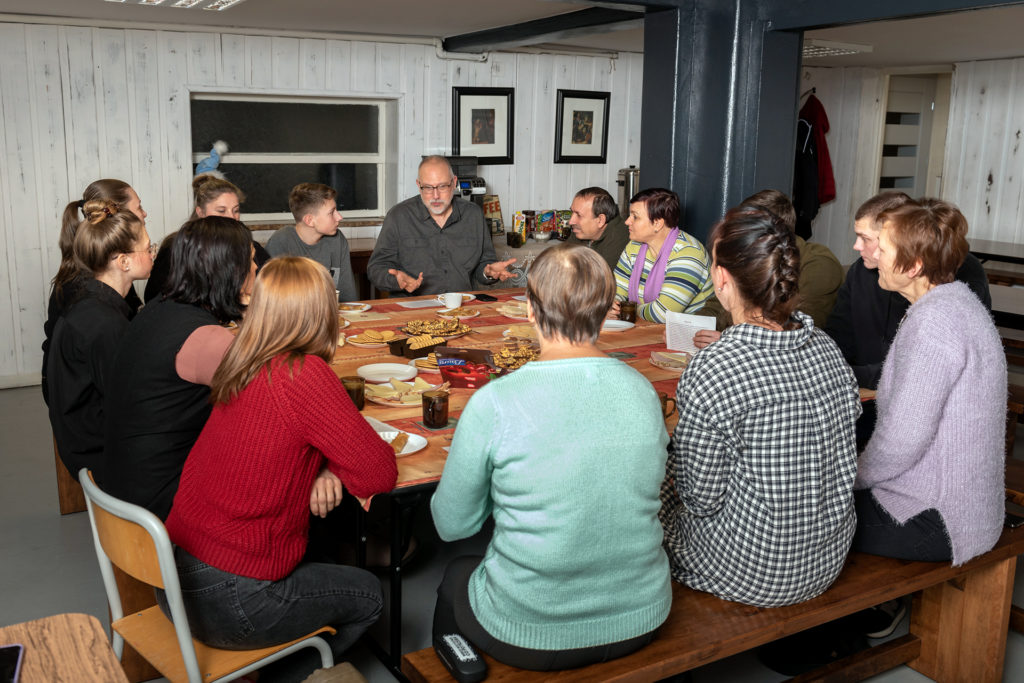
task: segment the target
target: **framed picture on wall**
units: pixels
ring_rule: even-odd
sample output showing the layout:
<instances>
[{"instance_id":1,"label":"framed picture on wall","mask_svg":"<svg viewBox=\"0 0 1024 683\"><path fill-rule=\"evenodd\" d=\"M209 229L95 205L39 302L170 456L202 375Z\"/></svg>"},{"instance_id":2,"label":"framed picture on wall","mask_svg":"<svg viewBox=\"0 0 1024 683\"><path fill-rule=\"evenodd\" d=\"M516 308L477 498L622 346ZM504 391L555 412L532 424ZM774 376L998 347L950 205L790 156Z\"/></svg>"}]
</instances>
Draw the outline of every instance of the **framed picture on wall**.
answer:
<instances>
[{"instance_id":1,"label":"framed picture on wall","mask_svg":"<svg viewBox=\"0 0 1024 683\"><path fill-rule=\"evenodd\" d=\"M608 121L610 98L610 92L566 90L558 89L557 94L555 141L554 163L582 163L605 164L607 159Z\"/></svg>"},{"instance_id":2,"label":"framed picture on wall","mask_svg":"<svg viewBox=\"0 0 1024 683\"><path fill-rule=\"evenodd\" d=\"M476 156L480 165L513 164L514 88L453 87L453 107L452 156Z\"/></svg>"}]
</instances>

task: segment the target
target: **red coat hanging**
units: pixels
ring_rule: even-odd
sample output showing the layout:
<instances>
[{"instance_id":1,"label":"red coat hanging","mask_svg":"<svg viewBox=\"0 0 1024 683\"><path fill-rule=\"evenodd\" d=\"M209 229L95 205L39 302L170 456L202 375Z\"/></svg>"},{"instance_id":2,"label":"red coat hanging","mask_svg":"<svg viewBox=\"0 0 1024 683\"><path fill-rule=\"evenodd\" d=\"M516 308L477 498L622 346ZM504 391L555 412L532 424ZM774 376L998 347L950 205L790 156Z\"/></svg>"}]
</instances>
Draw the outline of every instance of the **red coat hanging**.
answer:
<instances>
[{"instance_id":1,"label":"red coat hanging","mask_svg":"<svg viewBox=\"0 0 1024 683\"><path fill-rule=\"evenodd\" d=\"M829 153L825 137L829 130L829 121L823 106L819 99L812 93L799 111L799 118L805 120L810 124L813 141L817 156L818 186L818 196L819 204L823 204L834 199L836 195L835 182Z\"/></svg>"}]
</instances>

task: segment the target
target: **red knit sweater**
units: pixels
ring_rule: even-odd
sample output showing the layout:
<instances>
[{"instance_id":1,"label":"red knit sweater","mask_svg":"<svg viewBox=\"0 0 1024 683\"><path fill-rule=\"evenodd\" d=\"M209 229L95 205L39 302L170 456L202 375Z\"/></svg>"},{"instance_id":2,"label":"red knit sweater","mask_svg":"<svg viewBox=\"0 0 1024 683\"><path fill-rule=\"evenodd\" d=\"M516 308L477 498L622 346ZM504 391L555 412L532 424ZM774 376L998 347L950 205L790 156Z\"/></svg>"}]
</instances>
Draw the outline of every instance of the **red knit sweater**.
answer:
<instances>
[{"instance_id":1,"label":"red knit sweater","mask_svg":"<svg viewBox=\"0 0 1024 683\"><path fill-rule=\"evenodd\" d=\"M398 477L394 453L362 417L327 364L316 356L306 356L301 368L297 362L291 378L280 357L273 362L271 376L264 369L232 402L216 405L186 461L166 527L172 541L202 561L225 572L262 580L277 580L289 574L301 560L307 544L310 490L326 456L330 470L343 482L346 491L362 498L392 490Z\"/></svg>"}]
</instances>

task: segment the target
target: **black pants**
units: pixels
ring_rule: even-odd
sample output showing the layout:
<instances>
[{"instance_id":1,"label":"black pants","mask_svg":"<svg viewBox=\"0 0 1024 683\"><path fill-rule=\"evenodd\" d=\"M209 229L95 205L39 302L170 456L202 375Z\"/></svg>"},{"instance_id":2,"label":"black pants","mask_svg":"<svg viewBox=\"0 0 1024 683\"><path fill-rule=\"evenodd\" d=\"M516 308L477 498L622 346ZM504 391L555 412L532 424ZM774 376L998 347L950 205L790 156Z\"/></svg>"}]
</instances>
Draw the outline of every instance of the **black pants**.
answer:
<instances>
[{"instance_id":1,"label":"black pants","mask_svg":"<svg viewBox=\"0 0 1024 683\"><path fill-rule=\"evenodd\" d=\"M928 509L911 518L901 525L881 506L870 490L858 490L854 492L857 518L857 528L852 545L853 550L889 557L915 561L948 562L952 560L952 551L945 524L937 510Z\"/></svg>"},{"instance_id":2,"label":"black pants","mask_svg":"<svg viewBox=\"0 0 1024 683\"><path fill-rule=\"evenodd\" d=\"M483 558L479 556L466 556L457 558L450 563L439 587L433 625L434 637L447 633L459 633L476 646L479 650L508 665L528 670L549 671L576 668L599 662L609 661L624 656L642 648L653 640L656 630L631 639L605 645L565 650L540 650L518 647L499 640L490 635L477 620L469 603L468 584L470 576Z\"/></svg>"}]
</instances>

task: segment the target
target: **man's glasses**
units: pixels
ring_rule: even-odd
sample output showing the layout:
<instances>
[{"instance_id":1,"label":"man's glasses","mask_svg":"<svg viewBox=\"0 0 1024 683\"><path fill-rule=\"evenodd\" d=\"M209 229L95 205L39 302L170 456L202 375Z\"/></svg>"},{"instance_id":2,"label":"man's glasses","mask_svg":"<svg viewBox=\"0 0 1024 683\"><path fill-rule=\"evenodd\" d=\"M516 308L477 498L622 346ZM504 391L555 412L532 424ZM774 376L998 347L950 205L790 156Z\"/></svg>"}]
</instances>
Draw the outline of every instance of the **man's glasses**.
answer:
<instances>
[{"instance_id":1,"label":"man's glasses","mask_svg":"<svg viewBox=\"0 0 1024 683\"><path fill-rule=\"evenodd\" d=\"M454 186L455 181L454 179L445 184L440 184L435 186L429 185L419 185L420 192L424 195L432 195L435 191L441 194L444 194L452 191Z\"/></svg>"}]
</instances>

